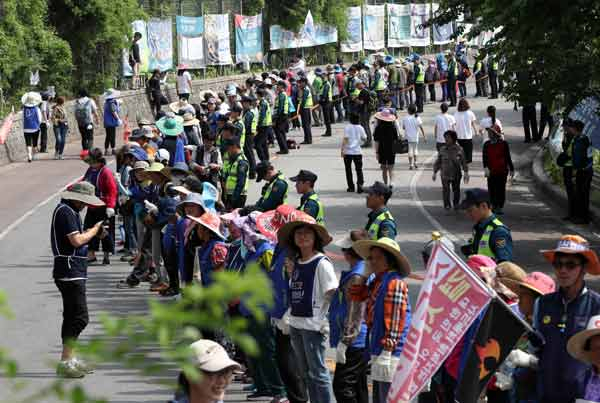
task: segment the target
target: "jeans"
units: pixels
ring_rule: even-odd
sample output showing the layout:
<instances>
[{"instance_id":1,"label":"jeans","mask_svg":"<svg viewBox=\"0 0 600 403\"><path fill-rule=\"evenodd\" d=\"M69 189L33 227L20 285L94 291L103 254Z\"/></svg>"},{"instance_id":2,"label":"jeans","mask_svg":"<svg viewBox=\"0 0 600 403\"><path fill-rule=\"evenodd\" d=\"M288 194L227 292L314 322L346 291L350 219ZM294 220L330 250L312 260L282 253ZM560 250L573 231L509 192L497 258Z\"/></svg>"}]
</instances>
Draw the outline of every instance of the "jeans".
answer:
<instances>
[{"instance_id":1,"label":"jeans","mask_svg":"<svg viewBox=\"0 0 600 403\"><path fill-rule=\"evenodd\" d=\"M269 126L263 126L258 128L257 133L254 139L254 143L256 150L257 155L261 162L264 161L269 161L268 139L269 133L273 129Z\"/></svg>"},{"instance_id":2,"label":"jeans","mask_svg":"<svg viewBox=\"0 0 600 403\"><path fill-rule=\"evenodd\" d=\"M386 403L389 390L391 383L387 382L373 381L373 403Z\"/></svg>"},{"instance_id":3,"label":"jeans","mask_svg":"<svg viewBox=\"0 0 600 403\"><path fill-rule=\"evenodd\" d=\"M327 337L320 332L290 327L290 335L292 347L293 347L299 371L308 387L308 392L311 403L331 403L331 382L328 368L325 363L326 341Z\"/></svg>"},{"instance_id":4,"label":"jeans","mask_svg":"<svg viewBox=\"0 0 600 403\"><path fill-rule=\"evenodd\" d=\"M354 191L355 188L353 179L352 170L352 163L354 163L357 179L357 184L358 188L362 188L364 181L362 166L363 164L362 159L362 155L344 155L344 161L345 171L347 183L348 188Z\"/></svg>"},{"instance_id":5,"label":"jeans","mask_svg":"<svg viewBox=\"0 0 600 403\"><path fill-rule=\"evenodd\" d=\"M55 280L55 283L61 294L63 303L63 321L61 329L61 335L63 344L69 341L76 340L87 325L89 321L88 311L86 297L86 280L63 281Z\"/></svg>"},{"instance_id":6,"label":"jeans","mask_svg":"<svg viewBox=\"0 0 600 403\"><path fill-rule=\"evenodd\" d=\"M296 364L295 355L291 343L290 336L283 334L280 330L276 328L276 358L280 374L287 391L287 397L291 403L305 403L308 401L307 388Z\"/></svg>"},{"instance_id":7,"label":"jeans","mask_svg":"<svg viewBox=\"0 0 600 403\"><path fill-rule=\"evenodd\" d=\"M312 144L312 140L311 117L311 113L310 108L303 108L301 111L302 129L303 127L304 137L304 142L307 144Z\"/></svg>"},{"instance_id":8,"label":"jeans","mask_svg":"<svg viewBox=\"0 0 600 403\"><path fill-rule=\"evenodd\" d=\"M352 403L368 403L368 391L367 378L368 356L365 349L360 349L349 347L346 352L346 364L337 364L336 367L333 382L333 389L337 402Z\"/></svg>"},{"instance_id":9,"label":"jeans","mask_svg":"<svg viewBox=\"0 0 600 403\"><path fill-rule=\"evenodd\" d=\"M60 123L54 126L55 142L55 150L59 155L63 155L66 140L66 136L68 131L68 126L64 123Z\"/></svg>"},{"instance_id":10,"label":"jeans","mask_svg":"<svg viewBox=\"0 0 600 403\"><path fill-rule=\"evenodd\" d=\"M85 127L79 126L79 130L81 135L81 140L82 150L91 150L93 147L94 135L93 130L93 126L90 130Z\"/></svg>"},{"instance_id":11,"label":"jeans","mask_svg":"<svg viewBox=\"0 0 600 403\"><path fill-rule=\"evenodd\" d=\"M46 152L47 150L47 131L48 127L46 123L41 123L40 126L40 152Z\"/></svg>"}]
</instances>

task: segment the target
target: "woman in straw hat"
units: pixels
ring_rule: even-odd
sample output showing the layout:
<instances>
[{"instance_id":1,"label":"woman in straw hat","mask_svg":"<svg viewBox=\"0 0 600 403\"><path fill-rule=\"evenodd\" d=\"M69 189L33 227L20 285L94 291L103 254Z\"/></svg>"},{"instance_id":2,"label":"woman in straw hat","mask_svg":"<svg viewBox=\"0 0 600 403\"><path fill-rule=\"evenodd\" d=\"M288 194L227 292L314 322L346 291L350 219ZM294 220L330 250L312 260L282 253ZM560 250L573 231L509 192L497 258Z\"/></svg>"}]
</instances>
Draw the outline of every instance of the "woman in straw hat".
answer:
<instances>
[{"instance_id":1,"label":"woman in straw hat","mask_svg":"<svg viewBox=\"0 0 600 403\"><path fill-rule=\"evenodd\" d=\"M27 152L28 162L31 162L34 156L34 153L37 153L37 145L40 132L40 126L42 122L42 114L39 106L42 101L41 95L36 92L28 92L22 96L23 112L23 130L27 148Z\"/></svg>"},{"instance_id":2,"label":"woman in straw hat","mask_svg":"<svg viewBox=\"0 0 600 403\"><path fill-rule=\"evenodd\" d=\"M386 108L376 113L375 116L377 123L373 135L373 139L375 143L376 156L382 172L382 178L385 185L393 185L393 170L395 162L394 143L399 139L399 134L395 123L397 118L393 110Z\"/></svg>"},{"instance_id":3,"label":"woman in straw hat","mask_svg":"<svg viewBox=\"0 0 600 403\"><path fill-rule=\"evenodd\" d=\"M188 145L198 146L202 145L201 133L199 123L200 125L200 121L192 113L186 112L183 116L183 128L187 141Z\"/></svg>"},{"instance_id":4,"label":"woman in straw hat","mask_svg":"<svg viewBox=\"0 0 600 403\"><path fill-rule=\"evenodd\" d=\"M225 237L221 232L221 219L216 215L206 211L202 216L198 217L191 216L187 216L195 227L196 233L199 243L199 247L196 252L196 259L194 271L199 278L201 285L207 287L212 283L212 272L224 270L227 254L227 245L224 243Z\"/></svg>"},{"instance_id":5,"label":"woman in straw hat","mask_svg":"<svg viewBox=\"0 0 600 403\"><path fill-rule=\"evenodd\" d=\"M600 315L596 315L589 319L586 329L577 333L569 339L567 346L567 350L572 357L589 366L583 377L582 388L576 391L576 403L600 403Z\"/></svg>"},{"instance_id":6,"label":"woman in straw hat","mask_svg":"<svg viewBox=\"0 0 600 403\"><path fill-rule=\"evenodd\" d=\"M371 356L371 374L373 381L373 403L385 403L391 383L410 325L410 305L408 297L408 287L402 279L411 273L411 267L409 261L402 253L398 244L390 238L381 238L377 241L363 240L355 242L352 247L361 257L369 262L369 270L374 273L375 277L368 285L360 285L352 287L351 292L352 298L357 301L366 300L366 322L370 335L368 350Z\"/></svg>"},{"instance_id":7,"label":"woman in straw hat","mask_svg":"<svg viewBox=\"0 0 600 403\"><path fill-rule=\"evenodd\" d=\"M331 242L331 237L325 228L317 223L312 217L305 213L295 214L294 221L288 222L278 230L277 237L280 244L289 248L289 256L293 259L294 265L291 275L290 286L290 336L299 371L307 386L310 401L322 403L331 403L331 381L329 371L325 363L326 342L328 330L327 312L334 293L338 286L338 282L333 265L324 254L324 247Z\"/></svg>"}]
</instances>

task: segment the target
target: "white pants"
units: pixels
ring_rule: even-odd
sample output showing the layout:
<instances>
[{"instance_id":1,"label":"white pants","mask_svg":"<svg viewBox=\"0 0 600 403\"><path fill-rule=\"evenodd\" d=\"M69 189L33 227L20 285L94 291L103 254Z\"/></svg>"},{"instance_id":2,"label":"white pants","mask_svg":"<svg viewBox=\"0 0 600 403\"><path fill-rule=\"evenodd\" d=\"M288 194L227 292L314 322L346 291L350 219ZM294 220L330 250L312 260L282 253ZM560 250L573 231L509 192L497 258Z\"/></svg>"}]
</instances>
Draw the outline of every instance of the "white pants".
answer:
<instances>
[{"instance_id":1,"label":"white pants","mask_svg":"<svg viewBox=\"0 0 600 403\"><path fill-rule=\"evenodd\" d=\"M409 142L408 145L408 157L411 158L418 156L418 142Z\"/></svg>"}]
</instances>

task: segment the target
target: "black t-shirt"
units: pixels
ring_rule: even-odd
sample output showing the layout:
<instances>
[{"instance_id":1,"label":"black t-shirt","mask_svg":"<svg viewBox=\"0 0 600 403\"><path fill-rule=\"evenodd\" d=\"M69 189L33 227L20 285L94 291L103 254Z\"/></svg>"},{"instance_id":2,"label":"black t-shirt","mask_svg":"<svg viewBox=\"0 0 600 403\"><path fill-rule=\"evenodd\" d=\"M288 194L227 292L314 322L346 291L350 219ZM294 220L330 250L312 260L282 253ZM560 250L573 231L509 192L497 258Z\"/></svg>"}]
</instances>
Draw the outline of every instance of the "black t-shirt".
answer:
<instances>
[{"instance_id":1,"label":"black t-shirt","mask_svg":"<svg viewBox=\"0 0 600 403\"><path fill-rule=\"evenodd\" d=\"M76 248L70 242L68 235L82 232L82 225L80 215L66 201L62 200L54 211L52 218L51 229L51 245L54 257L54 264L53 277L56 279L62 279L85 278L87 275L87 246Z\"/></svg>"},{"instance_id":2,"label":"black t-shirt","mask_svg":"<svg viewBox=\"0 0 600 403\"><path fill-rule=\"evenodd\" d=\"M141 63L140 51L139 44L136 42L131 45L130 52L130 61L129 61L131 65L138 63Z\"/></svg>"}]
</instances>

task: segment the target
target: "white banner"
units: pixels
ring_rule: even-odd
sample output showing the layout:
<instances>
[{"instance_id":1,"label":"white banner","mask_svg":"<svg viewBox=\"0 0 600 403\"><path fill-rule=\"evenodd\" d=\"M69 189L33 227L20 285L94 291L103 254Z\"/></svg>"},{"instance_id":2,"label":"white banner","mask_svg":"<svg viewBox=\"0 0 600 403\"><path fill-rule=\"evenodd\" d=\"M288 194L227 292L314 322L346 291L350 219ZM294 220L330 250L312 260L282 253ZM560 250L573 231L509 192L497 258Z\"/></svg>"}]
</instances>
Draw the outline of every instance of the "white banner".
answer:
<instances>
[{"instance_id":1,"label":"white banner","mask_svg":"<svg viewBox=\"0 0 600 403\"><path fill-rule=\"evenodd\" d=\"M443 25L439 25L435 24L432 26L433 34L433 41L434 45L442 45L447 44L451 42L451 37L454 32L453 25L452 21L448 23ZM433 15L435 18L438 8L439 10L439 3L433 3L432 6Z\"/></svg>"},{"instance_id":2,"label":"white banner","mask_svg":"<svg viewBox=\"0 0 600 403\"><path fill-rule=\"evenodd\" d=\"M206 15L204 18L204 25L206 52L206 65L228 65L233 64L230 48L229 23L228 14L223 14L219 15Z\"/></svg>"},{"instance_id":3,"label":"white banner","mask_svg":"<svg viewBox=\"0 0 600 403\"><path fill-rule=\"evenodd\" d=\"M358 52L363 49L362 38L362 10L360 6L358 7L347 7L347 15L348 19L347 26L347 30L348 34L347 39L340 44L341 52Z\"/></svg>"},{"instance_id":4,"label":"white banner","mask_svg":"<svg viewBox=\"0 0 600 403\"><path fill-rule=\"evenodd\" d=\"M423 24L430 19L430 4L410 4L411 12L411 31L410 46L428 46L431 44L430 31L430 27L423 27Z\"/></svg>"},{"instance_id":5,"label":"white banner","mask_svg":"<svg viewBox=\"0 0 600 403\"><path fill-rule=\"evenodd\" d=\"M384 28L385 18L385 5L364 5L363 29L364 49L371 50L379 50L385 48Z\"/></svg>"},{"instance_id":6,"label":"white banner","mask_svg":"<svg viewBox=\"0 0 600 403\"><path fill-rule=\"evenodd\" d=\"M393 4L387 3L388 15L388 39L387 43L388 47L405 47L410 46L411 32L411 12L410 5L406 4Z\"/></svg>"}]
</instances>

